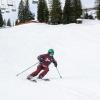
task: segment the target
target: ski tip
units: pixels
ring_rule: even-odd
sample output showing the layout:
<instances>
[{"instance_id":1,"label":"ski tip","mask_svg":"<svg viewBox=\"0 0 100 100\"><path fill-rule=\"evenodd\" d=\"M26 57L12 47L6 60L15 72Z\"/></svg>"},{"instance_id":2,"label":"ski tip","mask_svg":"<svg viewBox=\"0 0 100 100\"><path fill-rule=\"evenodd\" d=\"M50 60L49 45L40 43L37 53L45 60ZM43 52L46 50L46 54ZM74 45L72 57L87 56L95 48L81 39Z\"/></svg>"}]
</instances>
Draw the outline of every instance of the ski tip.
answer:
<instances>
[{"instance_id":1,"label":"ski tip","mask_svg":"<svg viewBox=\"0 0 100 100\"><path fill-rule=\"evenodd\" d=\"M28 80L32 82L38 83L37 82L37 80L33 79L34 80L28 79L26 80Z\"/></svg>"},{"instance_id":2,"label":"ski tip","mask_svg":"<svg viewBox=\"0 0 100 100\"><path fill-rule=\"evenodd\" d=\"M37 83L37 81L35 80L30 80L33 82Z\"/></svg>"},{"instance_id":3,"label":"ski tip","mask_svg":"<svg viewBox=\"0 0 100 100\"><path fill-rule=\"evenodd\" d=\"M42 79L45 81L50 81L50 79Z\"/></svg>"},{"instance_id":4,"label":"ski tip","mask_svg":"<svg viewBox=\"0 0 100 100\"><path fill-rule=\"evenodd\" d=\"M18 74L16 74L16 77L18 77Z\"/></svg>"},{"instance_id":5,"label":"ski tip","mask_svg":"<svg viewBox=\"0 0 100 100\"><path fill-rule=\"evenodd\" d=\"M62 76L59 77L62 79Z\"/></svg>"}]
</instances>

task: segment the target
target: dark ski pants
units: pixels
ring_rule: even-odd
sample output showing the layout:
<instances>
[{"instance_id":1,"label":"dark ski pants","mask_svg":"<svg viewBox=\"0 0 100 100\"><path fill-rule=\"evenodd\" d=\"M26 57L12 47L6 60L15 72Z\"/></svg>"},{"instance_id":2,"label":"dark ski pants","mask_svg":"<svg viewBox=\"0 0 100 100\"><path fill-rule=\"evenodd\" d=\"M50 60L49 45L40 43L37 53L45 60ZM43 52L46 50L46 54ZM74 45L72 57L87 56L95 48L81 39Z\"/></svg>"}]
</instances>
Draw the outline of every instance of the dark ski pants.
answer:
<instances>
[{"instance_id":1,"label":"dark ski pants","mask_svg":"<svg viewBox=\"0 0 100 100\"><path fill-rule=\"evenodd\" d=\"M37 76L39 74L39 78L43 78L47 73L49 70L48 66L46 66L41 64L37 66L37 68L36 71L33 72L33 73L29 74L34 77L34 76ZM42 72L41 71L42 71ZM41 72L41 73L40 72ZM40 74L39 73L40 73Z\"/></svg>"}]
</instances>

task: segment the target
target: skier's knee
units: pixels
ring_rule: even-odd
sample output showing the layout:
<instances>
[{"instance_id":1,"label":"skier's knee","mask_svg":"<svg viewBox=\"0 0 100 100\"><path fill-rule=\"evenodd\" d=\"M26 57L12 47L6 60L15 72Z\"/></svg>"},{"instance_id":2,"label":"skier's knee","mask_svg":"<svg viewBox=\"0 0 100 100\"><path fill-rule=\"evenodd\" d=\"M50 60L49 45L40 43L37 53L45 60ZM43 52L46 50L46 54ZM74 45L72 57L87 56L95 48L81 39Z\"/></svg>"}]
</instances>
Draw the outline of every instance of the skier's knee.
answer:
<instances>
[{"instance_id":1,"label":"skier's knee","mask_svg":"<svg viewBox=\"0 0 100 100\"><path fill-rule=\"evenodd\" d=\"M38 73L32 73L31 76L33 76L33 77L38 75Z\"/></svg>"},{"instance_id":2,"label":"skier's knee","mask_svg":"<svg viewBox=\"0 0 100 100\"><path fill-rule=\"evenodd\" d=\"M46 69L45 67L45 71L48 72L49 70L48 66Z\"/></svg>"}]
</instances>

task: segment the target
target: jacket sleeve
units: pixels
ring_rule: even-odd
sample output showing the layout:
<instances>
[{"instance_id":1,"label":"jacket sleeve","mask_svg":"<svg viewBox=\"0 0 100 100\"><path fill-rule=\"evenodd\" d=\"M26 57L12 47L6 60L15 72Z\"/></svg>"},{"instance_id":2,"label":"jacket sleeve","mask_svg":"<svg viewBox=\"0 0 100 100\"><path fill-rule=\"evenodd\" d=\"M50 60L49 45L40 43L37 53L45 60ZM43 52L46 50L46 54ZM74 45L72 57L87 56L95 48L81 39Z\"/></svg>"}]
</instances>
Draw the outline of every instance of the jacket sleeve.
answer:
<instances>
[{"instance_id":1,"label":"jacket sleeve","mask_svg":"<svg viewBox=\"0 0 100 100\"><path fill-rule=\"evenodd\" d=\"M41 62L45 61L44 60L44 59L43 55L40 55L36 58Z\"/></svg>"},{"instance_id":2,"label":"jacket sleeve","mask_svg":"<svg viewBox=\"0 0 100 100\"><path fill-rule=\"evenodd\" d=\"M53 62L55 67L57 67L57 62L53 57Z\"/></svg>"}]
</instances>

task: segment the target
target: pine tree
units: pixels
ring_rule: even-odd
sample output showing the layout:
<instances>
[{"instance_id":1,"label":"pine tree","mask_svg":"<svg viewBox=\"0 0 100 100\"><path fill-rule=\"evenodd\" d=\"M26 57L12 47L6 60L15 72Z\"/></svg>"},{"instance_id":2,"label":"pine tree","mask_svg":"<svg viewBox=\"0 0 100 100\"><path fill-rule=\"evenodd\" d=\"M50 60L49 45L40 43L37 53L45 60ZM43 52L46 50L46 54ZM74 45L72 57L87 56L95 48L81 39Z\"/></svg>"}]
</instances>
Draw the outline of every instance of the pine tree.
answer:
<instances>
[{"instance_id":1,"label":"pine tree","mask_svg":"<svg viewBox=\"0 0 100 100\"><path fill-rule=\"evenodd\" d=\"M2 27L4 23L3 22L3 18L1 12L1 8L0 10L0 27Z\"/></svg>"},{"instance_id":2,"label":"pine tree","mask_svg":"<svg viewBox=\"0 0 100 100\"><path fill-rule=\"evenodd\" d=\"M66 0L65 3L65 5L63 11L63 22L64 24L76 22L76 18L77 19L78 17L79 19L82 14L82 10L81 1L79 0Z\"/></svg>"},{"instance_id":3,"label":"pine tree","mask_svg":"<svg viewBox=\"0 0 100 100\"><path fill-rule=\"evenodd\" d=\"M49 13L46 1L44 0L39 0L38 4L38 8L37 15L38 15L37 18L39 22L48 22L49 17Z\"/></svg>"},{"instance_id":4,"label":"pine tree","mask_svg":"<svg viewBox=\"0 0 100 100\"><path fill-rule=\"evenodd\" d=\"M45 0L44 1L44 22L46 22L46 24L49 20L49 12L47 4Z\"/></svg>"},{"instance_id":5,"label":"pine tree","mask_svg":"<svg viewBox=\"0 0 100 100\"><path fill-rule=\"evenodd\" d=\"M38 3L38 4L37 17L38 21L40 22L44 22L44 9L43 0L39 0Z\"/></svg>"},{"instance_id":6,"label":"pine tree","mask_svg":"<svg viewBox=\"0 0 100 100\"><path fill-rule=\"evenodd\" d=\"M72 5L71 0L66 0L65 2L65 6L64 6L62 19L63 24L67 24L70 23L70 19L72 10Z\"/></svg>"},{"instance_id":7,"label":"pine tree","mask_svg":"<svg viewBox=\"0 0 100 100\"><path fill-rule=\"evenodd\" d=\"M96 4L97 12L97 17L100 21L100 0L97 0Z\"/></svg>"},{"instance_id":8,"label":"pine tree","mask_svg":"<svg viewBox=\"0 0 100 100\"><path fill-rule=\"evenodd\" d=\"M24 13L24 20L27 21L34 20L34 16L31 12L29 8L29 0L26 0L25 4Z\"/></svg>"},{"instance_id":9,"label":"pine tree","mask_svg":"<svg viewBox=\"0 0 100 100\"><path fill-rule=\"evenodd\" d=\"M58 24L62 23L62 12L60 0L52 0L51 4L50 15L50 23L53 24Z\"/></svg>"},{"instance_id":10,"label":"pine tree","mask_svg":"<svg viewBox=\"0 0 100 100\"><path fill-rule=\"evenodd\" d=\"M75 17L74 21L79 18L80 18L80 17L82 14L82 8L81 1L79 0L73 0L73 11L74 15L72 16L75 16L74 19Z\"/></svg>"},{"instance_id":11,"label":"pine tree","mask_svg":"<svg viewBox=\"0 0 100 100\"><path fill-rule=\"evenodd\" d=\"M19 5L18 12L18 19L21 23L25 22L24 13L24 4L23 0L21 0Z\"/></svg>"}]
</instances>

